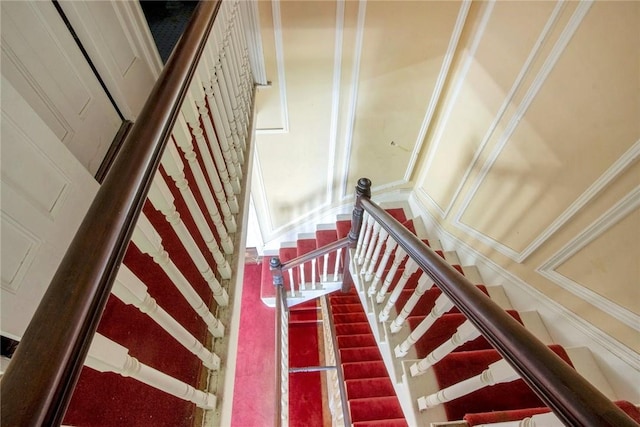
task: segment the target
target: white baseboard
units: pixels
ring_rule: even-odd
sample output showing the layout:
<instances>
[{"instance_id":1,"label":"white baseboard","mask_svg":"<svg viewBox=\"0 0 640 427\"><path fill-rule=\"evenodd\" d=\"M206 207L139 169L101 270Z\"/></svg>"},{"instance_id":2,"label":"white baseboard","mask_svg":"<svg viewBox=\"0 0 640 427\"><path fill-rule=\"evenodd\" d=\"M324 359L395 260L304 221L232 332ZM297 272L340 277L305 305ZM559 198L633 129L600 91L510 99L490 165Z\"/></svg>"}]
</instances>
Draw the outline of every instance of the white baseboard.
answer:
<instances>
[{"instance_id":1,"label":"white baseboard","mask_svg":"<svg viewBox=\"0 0 640 427\"><path fill-rule=\"evenodd\" d=\"M554 341L566 347L588 347L611 385L618 399L628 400L633 403L640 403L640 355L604 332L558 303L554 301L519 278L476 251L466 243L445 230L429 212L413 192L408 201L414 216L420 216L430 236L439 239L444 250L456 250L463 265L476 265L486 283L490 285L502 285L514 308L519 311L535 310L539 313Z\"/></svg>"}]
</instances>

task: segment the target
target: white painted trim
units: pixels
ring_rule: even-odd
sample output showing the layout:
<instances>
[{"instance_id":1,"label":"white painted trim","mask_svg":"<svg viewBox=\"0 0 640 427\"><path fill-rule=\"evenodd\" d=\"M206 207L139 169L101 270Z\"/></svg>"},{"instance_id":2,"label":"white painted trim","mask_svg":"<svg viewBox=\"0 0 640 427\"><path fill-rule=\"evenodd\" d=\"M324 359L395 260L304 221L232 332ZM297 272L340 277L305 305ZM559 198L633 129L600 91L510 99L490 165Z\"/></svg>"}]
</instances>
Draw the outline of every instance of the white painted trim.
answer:
<instances>
[{"instance_id":1,"label":"white painted trim","mask_svg":"<svg viewBox=\"0 0 640 427\"><path fill-rule=\"evenodd\" d=\"M352 70L351 85L351 93L349 103L349 109L347 117L347 128L345 132L345 153L343 165L341 172L340 193L340 199L344 199L347 191L347 182L353 138L359 86L359 74L361 59L364 34L367 0L359 0L358 5L358 15L356 29L355 51Z\"/></svg>"},{"instance_id":2,"label":"white painted trim","mask_svg":"<svg viewBox=\"0 0 640 427\"><path fill-rule=\"evenodd\" d=\"M483 166L471 189L465 198L463 204L457 213L453 222L456 227L508 257L517 262L523 262L544 240L536 239L537 243L535 247L531 244L520 253L462 222L462 217L481 185L517 127L540 89L553 69L558 60L592 5L593 0L585 0L578 5L574 13L559 37L552 50L539 71L501 137Z\"/></svg>"},{"instance_id":3,"label":"white painted trim","mask_svg":"<svg viewBox=\"0 0 640 427\"><path fill-rule=\"evenodd\" d=\"M485 134L472 159L457 187L448 205L441 214L441 218L445 218L450 212L461 193L463 187L472 171L476 165L481 155L503 117L508 108L511 104L516 93L520 88L531 67L552 30L566 3L562 0L558 0L556 5L541 32L511 88L492 123ZM426 177L427 167L423 176Z\"/></svg>"},{"instance_id":4,"label":"white painted trim","mask_svg":"<svg viewBox=\"0 0 640 427\"><path fill-rule=\"evenodd\" d=\"M289 132L289 121L285 71L284 52L284 46L282 34L282 26L280 8L280 0L272 0L272 12L273 26L275 45L276 61L278 78L278 82L280 90L281 112L283 128L272 128L256 129L256 134L281 134Z\"/></svg>"},{"instance_id":5,"label":"white painted trim","mask_svg":"<svg viewBox=\"0 0 640 427\"><path fill-rule=\"evenodd\" d=\"M602 215L598 219L567 243L564 247L536 269L537 272L559 286L602 310L633 329L640 331L640 316L590 290L584 286L559 273L556 269L579 251L629 214L640 207L640 186L638 186Z\"/></svg>"},{"instance_id":6,"label":"white painted trim","mask_svg":"<svg viewBox=\"0 0 640 427\"><path fill-rule=\"evenodd\" d=\"M258 3L257 1L242 1L238 4L245 7L245 12L243 16L245 36L245 40L251 40L250 46L247 46L250 52L249 57L255 83L262 85L267 85L267 79L264 58L264 53L260 25Z\"/></svg>"},{"instance_id":7,"label":"white painted trim","mask_svg":"<svg viewBox=\"0 0 640 427\"><path fill-rule=\"evenodd\" d=\"M487 4L475 34L459 75L454 85L451 98L445 107L442 120L438 121L433 141L429 147L426 162L418 181L423 182L440 145L441 138L469 70L473 62L474 57L495 6L495 0L491 0ZM411 159L410 165L404 177L410 176L417 158L436 107L440 99L440 95L445 84L451 62L455 53L471 2L461 3L461 9L440 71L434 92L429 103ZM435 208L443 218L445 212L434 200L429 198Z\"/></svg>"},{"instance_id":8,"label":"white painted trim","mask_svg":"<svg viewBox=\"0 0 640 427\"><path fill-rule=\"evenodd\" d=\"M404 177L404 181L409 181L418 158L421 149L430 123L440 98L440 96L446 81L451 63L455 54L458 44L471 4L471 0L464 0L461 4L456 21L435 86L434 91L427 106L425 115L413 150ZM495 0L492 0L489 9L493 9L493 4Z\"/></svg>"},{"instance_id":9,"label":"white painted trim","mask_svg":"<svg viewBox=\"0 0 640 427\"><path fill-rule=\"evenodd\" d=\"M335 170L336 156L337 154L336 149L338 134L338 128L340 104L340 98L342 59L345 0L337 0L336 11L336 21L333 76L332 89L332 101L331 118L329 134L329 147L328 152L330 156L333 152L334 158L329 161L327 175L326 203L331 204L333 200L333 183Z\"/></svg>"},{"instance_id":10,"label":"white painted trim","mask_svg":"<svg viewBox=\"0 0 640 427\"><path fill-rule=\"evenodd\" d=\"M408 199L413 216L421 216L429 233L430 238L440 240L443 249L447 251L456 251L463 265L476 265L486 284L502 286L514 308L519 311L538 311L554 341L565 346L585 346L590 349L619 398L634 401L640 401L640 391L637 386L640 382L640 357L636 352L553 300L475 250L464 241L457 238L443 228L435 217L430 214L414 192Z\"/></svg>"},{"instance_id":11,"label":"white painted trim","mask_svg":"<svg viewBox=\"0 0 640 427\"><path fill-rule=\"evenodd\" d=\"M114 4L114 6L120 13L124 21L129 23L128 28L133 32L132 36L135 38L136 46L140 51L139 53L144 57L154 78L157 80L164 67L163 63L143 12L139 2L124 2L111 0Z\"/></svg>"}]
</instances>

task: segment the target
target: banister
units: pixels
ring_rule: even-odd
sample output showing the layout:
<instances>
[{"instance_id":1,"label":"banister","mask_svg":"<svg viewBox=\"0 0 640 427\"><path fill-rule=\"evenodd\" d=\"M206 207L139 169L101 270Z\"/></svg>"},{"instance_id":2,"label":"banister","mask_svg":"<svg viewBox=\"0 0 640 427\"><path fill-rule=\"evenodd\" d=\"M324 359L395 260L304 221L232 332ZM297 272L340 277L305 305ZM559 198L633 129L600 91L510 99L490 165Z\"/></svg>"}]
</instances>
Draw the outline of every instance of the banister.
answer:
<instances>
[{"instance_id":1,"label":"banister","mask_svg":"<svg viewBox=\"0 0 640 427\"><path fill-rule=\"evenodd\" d=\"M22 426L60 425L107 300L162 154L190 85L220 6L220 0L200 2L188 26L164 68L136 122L133 126L67 251L28 327L1 381L1 425Z\"/></svg>"},{"instance_id":2,"label":"banister","mask_svg":"<svg viewBox=\"0 0 640 427\"><path fill-rule=\"evenodd\" d=\"M310 261L314 259L342 248L349 246L350 242L349 238L346 237L330 243L324 246L292 259L282 264L282 271L285 271Z\"/></svg>"},{"instance_id":3,"label":"banister","mask_svg":"<svg viewBox=\"0 0 640 427\"><path fill-rule=\"evenodd\" d=\"M497 350L514 368L532 389L554 412L567 426L638 426L633 420L598 390L558 357L544 344L509 315L412 233L381 208L365 196L361 202L364 210L376 220L418 264L422 269Z\"/></svg>"}]
</instances>

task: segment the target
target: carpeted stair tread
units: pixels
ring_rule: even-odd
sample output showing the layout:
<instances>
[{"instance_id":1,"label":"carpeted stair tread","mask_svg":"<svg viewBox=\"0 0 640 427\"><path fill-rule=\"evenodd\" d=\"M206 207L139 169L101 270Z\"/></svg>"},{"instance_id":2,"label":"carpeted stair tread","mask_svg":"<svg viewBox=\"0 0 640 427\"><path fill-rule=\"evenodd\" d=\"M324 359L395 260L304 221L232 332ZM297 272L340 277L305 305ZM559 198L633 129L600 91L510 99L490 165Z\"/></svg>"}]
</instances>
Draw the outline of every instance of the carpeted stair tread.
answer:
<instances>
[{"instance_id":1,"label":"carpeted stair tread","mask_svg":"<svg viewBox=\"0 0 640 427\"><path fill-rule=\"evenodd\" d=\"M333 319L334 317L334 324L355 323L367 322L367 315L363 312L358 313L352 313L338 314L334 314Z\"/></svg>"},{"instance_id":2,"label":"carpeted stair tread","mask_svg":"<svg viewBox=\"0 0 640 427\"><path fill-rule=\"evenodd\" d=\"M483 388L467 395L444 404L447 419L451 421L461 419L468 413L474 413L492 411L501 411L545 406L534 392L521 380L514 381ZM497 350L480 350L476 351L450 353L432 368L440 389L445 388L482 373L492 363L502 359ZM560 345L552 345L548 347L572 367L570 360L565 350Z\"/></svg>"},{"instance_id":3,"label":"carpeted stair tread","mask_svg":"<svg viewBox=\"0 0 640 427\"><path fill-rule=\"evenodd\" d=\"M410 313L410 317L423 317L429 314L435 304L438 297L442 294L441 290L434 286L423 294L414 308ZM400 294L395 305L397 312L401 311L406 303L413 294L413 291L405 289ZM478 289L487 295L488 295L488 291L484 285L477 285ZM459 310L454 306L448 313L459 313Z\"/></svg>"},{"instance_id":4,"label":"carpeted stair tread","mask_svg":"<svg viewBox=\"0 0 640 427\"><path fill-rule=\"evenodd\" d=\"M348 399L354 399L372 397L395 396L395 391L392 383L389 378L369 378L365 379L352 379L345 381Z\"/></svg>"},{"instance_id":5,"label":"carpeted stair tread","mask_svg":"<svg viewBox=\"0 0 640 427\"><path fill-rule=\"evenodd\" d=\"M279 257L282 264L297 257L297 247L285 247L279 249ZM290 291L292 290L288 271L283 271L284 285L286 290ZM292 271L294 279L296 286L296 291L299 290L299 273L298 268L294 268Z\"/></svg>"},{"instance_id":6,"label":"carpeted stair tread","mask_svg":"<svg viewBox=\"0 0 640 427\"><path fill-rule=\"evenodd\" d=\"M269 263L272 257L270 256L264 256L261 267L261 298L275 298L275 294L276 294L271 272L270 270Z\"/></svg>"},{"instance_id":7,"label":"carpeted stair tread","mask_svg":"<svg viewBox=\"0 0 640 427\"><path fill-rule=\"evenodd\" d=\"M364 321L365 322L359 322L340 324L336 324L335 327L336 332L336 336L345 335L362 334L366 334L371 333L371 329L368 322Z\"/></svg>"},{"instance_id":8,"label":"carpeted stair tread","mask_svg":"<svg viewBox=\"0 0 640 427\"><path fill-rule=\"evenodd\" d=\"M351 362L364 361L369 361L382 360L382 357L378 348L376 344L372 346L356 347L348 347L340 349L340 358L343 363Z\"/></svg>"},{"instance_id":9,"label":"carpeted stair tread","mask_svg":"<svg viewBox=\"0 0 640 427\"><path fill-rule=\"evenodd\" d=\"M407 421L403 418L395 418L397 419L374 420L357 422L352 424L353 427L408 427Z\"/></svg>"},{"instance_id":10,"label":"carpeted stair tread","mask_svg":"<svg viewBox=\"0 0 640 427\"><path fill-rule=\"evenodd\" d=\"M336 304L332 305L332 310L334 314L356 313L363 312L362 306L359 301L358 303L344 304Z\"/></svg>"},{"instance_id":11,"label":"carpeted stair tread","mask_svg":"<svg viewBox=\"0 0 640 427\"><path fill-rule=\"evenodd\" d=\"M320 248L329 244L337 240L337 233L335 229L325 229L321 230L316 230L316 246ZM328 261L327 274L333 274L335 267L336 251L329 254ZM320 257L318 260L318 274L322 274L324 270L324 257Z\"/></svg>"},{"instance_id":12,"label":"carpeted stair tread","mask_svg":"<svg viewBox=\"0 0 640 427\"><path fill-rule=\"evenodd\" d=\"M378 345L373 334L369 333L370 334L346 335L342 335L337 337L338 344L339 348L369 347Z\"/></svg>"},{"instance_id":13,"label":"carpeted stair tread","mask_svg":"<svg viewBox=\"0 0 640 427\"><path fill-rule=\"evenodd\" d=\"M396 396L385 396L381 397L354 399L349 400L351 419L353 423L364 421L394 419L400 418L404 416L398 400Z\"/></svg>"},{"instance_id":14,"label":"carpeted stair tread","mask_svg":"<svg viewBox=\"0 0 640 427\"><path fill-rule=\"evenodd\" d=\"M310 252L316 249L316 242L315 238L304 238L302 239L298 239L296 243L297 256L300 256ZM305 283L312 283L312 266L310 262L304 263L304 277ZM316 265L316 269L315 273L317 282L319 276L319 272ZM299 272L299 266L297 269Z\"/></svg>"},{"instance_id":15,"label":"carpeted stair tread","mask_svg":"<svg viewBox=\"0 0 640 427\"><path fill-rule=\"evenodd\" d=\"M407 218L403 208L387 208L389 209L385 209L386 212L399 222L404 224L407 220Z\"/></svg>"},{"instance_id":16,"label":"carpeted stair tread","mask_svg":"<svg viewBox=\"0 0 640 427\"><path fill-rule=\"evenodd\" d=\"M434 324L415 344L415 348L417 353L417 357L423 358L439 346L451 338L456 331L457 327L461 325L466 319L465 315L458 313L443 314ZM452 351L458 352L491 349L492 347L483 336L481 336L464 344ZM422 316L409 319L411 329L414 329L421 320ZM517 311L511 310L506 311L520 323L522 322Z\"/></svg>"},{"instance_id":17,"label":"carpeted stair tread","mask_svg":"<svg viewBox=\"0 0 640 427\"><path fill-rule=\"evenodd\" d=\"M354 379L373 378L388 377L388 374L385 365L383 361L366 361L362 362L351 362L343 363L344 379Z\"/></svg>"},{"instance_id":18,"label":"carpeted stair tread","mask_svg":"<svg viewBox=\"0 0 640 427\"><path fill-rule=\"evenodd\" d=\"M360 298L356 295L347 294L349 295L339 296L330 296L330 298L331 304L335 306L345 304L361 304Z\"/></svg>"},{"instance_id":19,"label":"carpeted stair tread","mask_svg":"<svg viewBox=\"0 0 640 427\"><path fill-rule=\"evenodd\" d=\"M336 225L337 235L338 239L341 239L348 236L349 232L351 228L351 220L337 220Z\"/></svg>"},{"instance_id":20,"label":"carpeted stair tread","mask_svg":"<svg viewBox=\"0 0 640 427\"><path fill-rule=\"evenodd\" d=\"M547 413L551 410L547 407L540 407L538 408L531 408L507 411L498 411L468 414L464 416L464 420L472 427L478 425L503 422L517 421L538 414ZM622 400L613 402L636 422L640 424L640 410L630 402Z\"/></svg>"}]
</instances>

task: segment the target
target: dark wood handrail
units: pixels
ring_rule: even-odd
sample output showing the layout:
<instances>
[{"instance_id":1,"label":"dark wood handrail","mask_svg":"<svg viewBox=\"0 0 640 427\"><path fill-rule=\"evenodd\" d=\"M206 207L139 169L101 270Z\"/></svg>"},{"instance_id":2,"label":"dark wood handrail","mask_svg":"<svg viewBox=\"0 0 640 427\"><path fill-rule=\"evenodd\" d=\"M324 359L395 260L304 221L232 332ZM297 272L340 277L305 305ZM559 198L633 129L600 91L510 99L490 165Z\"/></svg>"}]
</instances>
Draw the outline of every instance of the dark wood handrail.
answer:
<instances>
[{"instance_id":1,"label":"dark wood handrail","mask_svg":"<svg viewBox=\"0 0 640 427\"><path fill-rule=\"evenodd\" d=\"M161 157L196 69L220 6L220 1L202 1L196 10L187 28L164 68L145 105L98 192L35 313L1 382L1 424L8 426L53 426L61 423L110 292Z\"/></svg>"},{"instance_id":2,"label":"dark wood handrail","mask_svg":"<svg viewBox=\"0 0 640 427\"><path fill-rule=\"evenodd\" d=\"M314 259L342 248L349 246L350 242L349 238L345 237L334 242L332 242L324 246L292 259L282 264L282 271L285 271L310 261Z\"/></svg>"},{"instance_id":3,"label":"dark wood handrail","mask_svg":"<svg viewBox=\"0 0 640 427\"><path fill-rule=\"evenodd\" d=\"M389 234L452 301L459 310L475 325L482 334L513 367L538 396L543 400L566 425L575 426L638 426L633 420L540 341L461 274L440 257L417 237L371 200L363 197L362 204L364 208Z\"/></svg>"}]
</instances>

